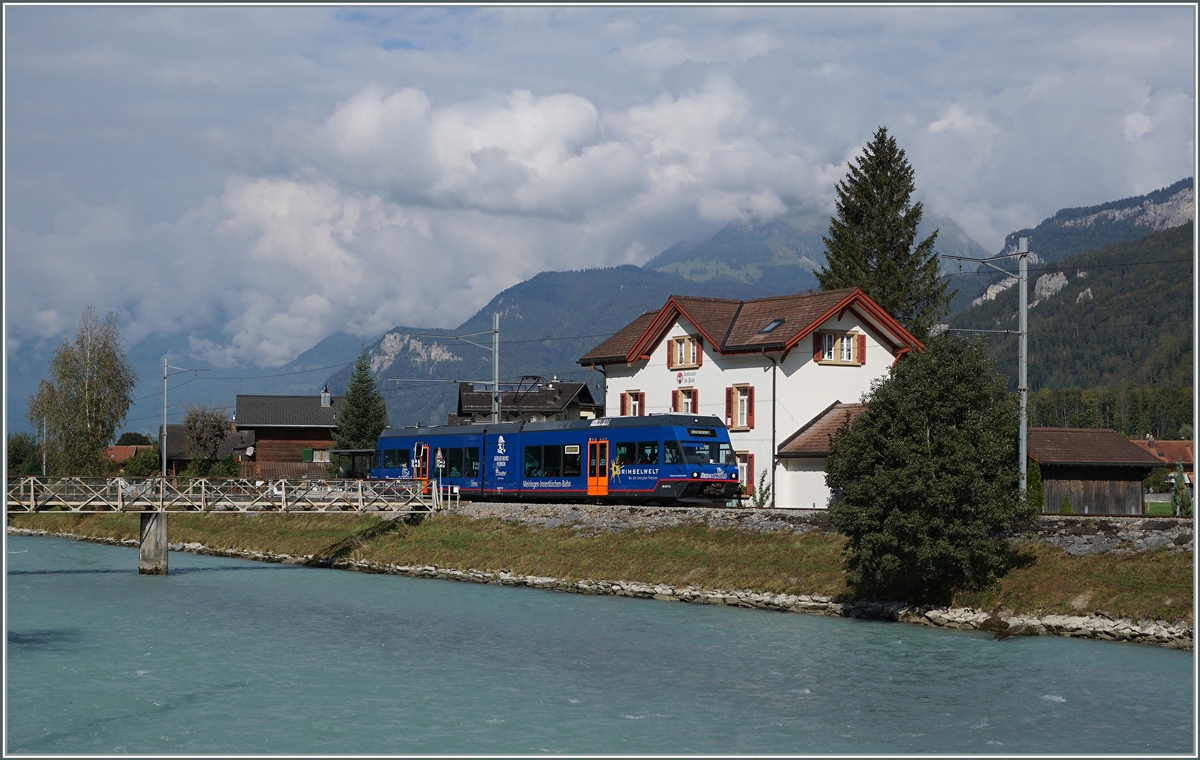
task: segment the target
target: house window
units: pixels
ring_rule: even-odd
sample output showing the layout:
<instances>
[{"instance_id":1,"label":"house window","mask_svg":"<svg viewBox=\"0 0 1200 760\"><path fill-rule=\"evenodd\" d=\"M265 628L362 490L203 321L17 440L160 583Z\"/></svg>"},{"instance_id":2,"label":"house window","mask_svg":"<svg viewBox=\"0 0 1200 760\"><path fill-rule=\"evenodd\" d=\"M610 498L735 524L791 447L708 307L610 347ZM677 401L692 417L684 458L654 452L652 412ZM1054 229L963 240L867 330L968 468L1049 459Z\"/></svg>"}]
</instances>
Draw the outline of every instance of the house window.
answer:
<instances>
[{"instance_id":1,"label":"house window","mask_svg":"<svg viewBox=\"0 0 1200 760\"><path fill-rule=\"evenodd\" d=\"M695 388L684 388L672 392L672 411L677 413L690 414L698 413L698 394Z\"/></svg>"},{"instance_id":2,"label":"house window","mask_svg":"<svg viewBox=\"0 0 1200 760\"><path fill-rule=\"evenodd\" d=\"M818 362L839 365L860 365L865 364L866 345L865 334L857 332L822 332L815 335L815 357Z\"/></svg>"},{"instance_id":3,"label":"house window","mask_svg":"<svg viewBox=\"0 0 1200 760\"><path fill-rule=\"evenodd\" d=\"M725 405L725 411L726 425L733 430L748 430L754 428L754 413L755 399L753 386L741 385L726 388Z\"/></svg>"},{"instance_id":4,"label":"house window","mask_svg":"<svg viewBox=\"0 0 1200 760\"><path fill-rule=\"evenodd\" d=\"M315 463L330 463L330 454L329 450L319 450L313 449L313 457L312 461Z\"/></svg>"},{"instance_id":5,"label":"house window","mask_svg":"<svg viewBox=\"0 0 1200 760\"><path fill-rule=\"evenodd\" d=\"M646 412L645 409L645 393L638 391L627 391L620 396L620 416L644 416Z\"/></svg>"},{"instance_id":6,"label":"house window","mask_svg":"<svg viewBox=\"0 0 1200 760\"><path fill-rule=\"evenodd\" d=\"M699 366L703 361L702 348L702 341L700 337L685 336L671 339L669 343L668 362L668 368L686 368Z\"/></svg>"},{"instance_id":7,"label":"house window","mask_svg":"<svg viewBox=\"0 0 1200 760\"><path fill-rule=\"evenodd\" d=\"M754 474L753 470L754 456L748 452L743 451L735 453L738 468L739 478L739 483L743 488L746 495L753 495L754 491Z\"/></svg>"}]
</instances>

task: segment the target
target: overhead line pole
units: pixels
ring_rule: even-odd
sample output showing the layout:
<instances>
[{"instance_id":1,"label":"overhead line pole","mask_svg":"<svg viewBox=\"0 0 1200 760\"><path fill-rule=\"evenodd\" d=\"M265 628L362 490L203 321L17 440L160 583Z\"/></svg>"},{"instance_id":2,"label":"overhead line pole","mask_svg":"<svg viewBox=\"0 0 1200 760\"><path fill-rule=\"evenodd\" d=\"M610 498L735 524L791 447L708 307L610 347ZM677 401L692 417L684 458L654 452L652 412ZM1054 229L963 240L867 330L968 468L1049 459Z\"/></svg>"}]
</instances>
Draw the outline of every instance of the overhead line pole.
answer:
<instances>
[{"instance_id":1,"label":"overhead line pole","mask_svg":"<svg viewBox=\"0 0 1200 760\"><path fill-rule=\"evenodd\" d=\"M167 465L166 447L167 443L167 383L168 377L188 372L197 372L210 371L206 369L188 369L169 366L166 357L163 357L163 410L162 427L160 436L161 475L165 479L167 475L166 469ZM168 369L176 369L178 372L168 373Z\"/></svg>"},{"instance_id":2,"label":"overhead line pole","mask_svg":"<svg viewBox=\"0 0 1200 760\"><path fill-rule=\"evenodd\" d=\"M437 337L460 340L469 344L491 351L493 355L492 390L492 422L499 422L501 408L499 386L499 313L493 313L492 344L490 350L487 346L467 339L466 338L484 334L488 331L460 335L413 334L420 343L420 337Z\"/></svg>"},{"instance_id":3,"label":"overhead line pole","mask_svg":"<svg viewBox=\"0 0 1200 760\"><path fill-rule=\"evenodd\" d=\"M1011 276L1012 272L990 263L997 259L1018 258L1019 307L1019 368L1018 372L1019 412L1019 486L1022 497L1026 494L1027 486L1028 386L1027 375L1028 353L1028 295L1027 291L1028 275L1029 237L1020 237L1018 241L1018 249L1016 253L993 257L987 259L959 256L944 255L943 258L980 263L1004 274ZM976 332L997 332L1010 333L1011 331L977 330Z\"/></svg>"}]
</instances>

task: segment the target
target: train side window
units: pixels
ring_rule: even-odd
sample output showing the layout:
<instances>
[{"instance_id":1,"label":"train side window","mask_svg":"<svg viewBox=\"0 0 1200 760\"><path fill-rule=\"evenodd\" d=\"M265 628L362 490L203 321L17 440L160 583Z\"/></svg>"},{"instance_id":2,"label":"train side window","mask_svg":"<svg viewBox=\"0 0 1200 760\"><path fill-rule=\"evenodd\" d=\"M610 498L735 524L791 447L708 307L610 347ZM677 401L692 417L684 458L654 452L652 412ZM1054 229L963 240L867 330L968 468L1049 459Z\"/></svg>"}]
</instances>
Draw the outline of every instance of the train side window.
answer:
<instances>
[{"instance_id":1,"label":"train side window","mask_svg":"<svg viewBox=\"0 0 1200 760\"><path fill-rule=\"evenodd\" d=\"M683 452L678 441L669 441L665 441L663 451L665 464L684 464Z\"/></svg>"},{"instance_id":2,"label":"train side window","mask_svg":"<svg viewBox=\"0 0 1200 760\"><path fill-rule=\"evenodd\" d=\"M563 468L562 473L564 477L578 477L581 473L581 462L580 445L567 445L563 447L563 460L562 464Z\"/></svg>"},{"instance_id":3,"label":"train side window","mask_svg":"<svg viewBox=\"0 0 1200 760\"><path fill-rule=\"evenodd\" d=\"M406 449L392 449L383 451L383 468L393 468L408 467L410 463L410 450Z\"/></svg>"},{"instance_id":4,"label":"train side window","mask_svg":"<svg viewBox=\"0 0 1200 760\"><path fill-rule=\"evenodd\" d=\"M622 466L636 463L637 459L637 444L632 442L618 442L614 444L614 452L612 457L617 464Z\"/></svg>"},{"instance_id":5,"label":"train side window","mask_svg":"<svg viewBox=\"0 0 1200 760\"><path fill-rule=\"evenodd\" d=\"M479 448L468 447L463 449L464 455L464 464L463 475L466 477L477 477L479 472Z\"/></svg>"},{"instance_id":6,"label":"train side window","mask_svg":"<svg viewBox=\"0 0 1200 760\"><path fill-rule=\"evenodd\" d=\"M638 464L658 464L658 450L659 446L657 441L652 441L648 442L639 442L637 445Z\"/></svg>"},{"instance_id":7,"label":"train side window","mask_svg":"<svg viewBox=\"0 0 1200 760\"><path fill-rule=\"evenodd\" d=\"M543 447L539 446L525 446L524 477L541 477L543 466Z\"/></svg>"},{"instance_id":8,"label":"train side window","mask_svg":"<svg viewBox=\"0 0 1200 760\"><path fill-rule=\"evenodd\" d=\"M445 450L445 472L447 477L462 477L464 473L464 457L465 453L469 449L459 448L449 448Z\"/></svg>"},{"instance_id":9,"label":"train side window","mask_svg":"<svg viewBox=\"0 0 1200 760\"><path fill-rule=\"evenodd\" d=\"M543 477L559 477L562 473L562 446L545 446L543 453Z\"/></svg>"}]
</instances>

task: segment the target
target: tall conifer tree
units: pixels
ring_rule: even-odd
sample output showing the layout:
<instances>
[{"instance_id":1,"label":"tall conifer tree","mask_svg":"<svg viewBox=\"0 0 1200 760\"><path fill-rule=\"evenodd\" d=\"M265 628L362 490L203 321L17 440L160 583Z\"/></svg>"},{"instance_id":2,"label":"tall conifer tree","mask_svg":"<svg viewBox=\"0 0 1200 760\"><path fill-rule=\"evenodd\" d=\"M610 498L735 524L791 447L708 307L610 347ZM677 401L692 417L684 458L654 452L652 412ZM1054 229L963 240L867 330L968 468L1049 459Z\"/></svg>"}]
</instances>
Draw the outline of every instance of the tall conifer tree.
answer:
<instances>
[{"instance_id":1,"label":"tall conifer tree","mask_svg":"<svg viewBox=\"0 0 1200 760\"><path fill-rule=\"evenodd\" d=\"M914 186L914 172L903 151L881 125L863 152L851 165L847 177L837 185L836 216L831 219L828 237L823 238L826 246L826 264L816 275L823 290L857 286L921 340L925 340L939 317L948 312L953 292L947 292L949 282L939 282L939 265L934 249L937 231L913 247L923 212L922 204L910 201Z\"/></svg>"},{"instance_id":2,"label":"tall conifer tree","mask_svg":"<svg viewBox=\"0 0 1200 760\"><path fill-rule=\"evenodd\" d=\"M386 403L379 391L370 370L367 352L364 346L357 358L351 379L344 396L342 408L338 414L338 427L333 436L338 449L374 449L378 438L388 423Z\"/></svg>"}]
</instances>

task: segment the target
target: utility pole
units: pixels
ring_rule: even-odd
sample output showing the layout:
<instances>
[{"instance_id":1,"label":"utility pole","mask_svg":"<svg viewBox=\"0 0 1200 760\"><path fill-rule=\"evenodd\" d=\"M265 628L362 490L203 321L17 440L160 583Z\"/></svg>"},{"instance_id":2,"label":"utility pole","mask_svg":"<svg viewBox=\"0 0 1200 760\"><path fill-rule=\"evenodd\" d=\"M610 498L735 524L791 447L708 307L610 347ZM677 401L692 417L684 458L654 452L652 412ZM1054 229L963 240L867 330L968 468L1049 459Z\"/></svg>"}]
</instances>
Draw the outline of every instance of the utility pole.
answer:
<instances>
[{"instance_id":1,"label":"utility pole","mask_svg":"<svg viewBox=\"0 0 1200 760\"><path fill-rule=\"evenodd\" d=\"M167 459L166 455L167 435L167 383L168 377L187 372L197 372L209 371L205 369L188 369L169 366L166 357L163 357L163 416L160 436L161 475L165 479L167 475ZM179 370L168 374L168 369Z\"/></svg>"},{"instance_id":2,"label":"utility pole","mask_svg":"<svg viewBox=\"0 0 1200 760\"><path fill-rule=\"evenodd\" d=\"M45 415L43 418L42 455L42 477L45 478L47 474L47 419Z\"/></svg>"},{"instance_id":3,"label":"utility pole","mask_svg":"<svg viewBox=\"0 0 1200 760\"><path fill-rule=\"evenodd\" d=\"M1028 280L1028 238L1021 237L1018 244L1019 278L1019 380L1018 386L1020 411L1019 449L1020 467L1020 493L1025 497L1027 486L1027 434L1028 430L1027 411L1028 381L1027 383L1028 309L1027 284Z\"/></svg>"},{"instance_id":4,"label":"utility pole","mask_svg":"<svg viewBox=\"0 0 1200 760\"><path fill-rule=\"evenodd\" d=\"M1012 272L990 263L998 259L1018 258L1018 272L1019 300L1019 360L1018 383L1020 418L1019 427L1019 486L1022 497L1026 495L1027 483L1027 436L1028 432L1027 407L1028 384L1027 377L1028 351L1028 295L1027 291L1028 275L1029 237L1018 238L1018 249L1016 253L1000 255L986 259L959 256L943 255L942 258L980 263L1011 277ZM994 332L1011 334L1011 330L961 330L968 332Z\"/></svg>"},{"instance_id":5,"label":"utility pole","mask_svg":"<svg viewBox=\"0 0 1200 760\"><path fill-rule=\"evenodd\" d=\"M492 349L493 357L492 390L492 423L498 423L500 419L500 395L498 383L499 321L500 313L493 313L493 345Z\"/></svg>"}]
</instances>

